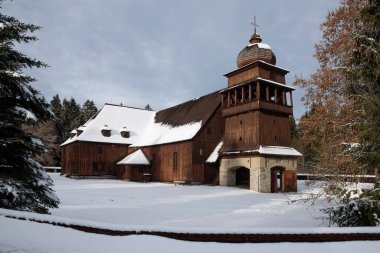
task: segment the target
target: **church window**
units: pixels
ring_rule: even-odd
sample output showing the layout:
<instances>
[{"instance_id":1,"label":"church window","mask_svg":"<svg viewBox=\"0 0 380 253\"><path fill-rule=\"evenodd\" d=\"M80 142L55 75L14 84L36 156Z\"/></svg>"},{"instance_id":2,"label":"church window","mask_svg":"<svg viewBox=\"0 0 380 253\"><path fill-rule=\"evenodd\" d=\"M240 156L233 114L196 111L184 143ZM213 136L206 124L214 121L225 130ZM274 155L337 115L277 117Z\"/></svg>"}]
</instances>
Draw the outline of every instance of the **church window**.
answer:
<instances>
[{"instance_id":1,"label":"church window","mask_svg":"<svg viewBox=\"0 0 380 253\"><path fill-rule=\"evenodd\" d=\"M103 162L104 163L100 162L94 162L93 165L93 171L96 172L100 172L105 170L105 163Z\"/></svg>"}]
</instances>

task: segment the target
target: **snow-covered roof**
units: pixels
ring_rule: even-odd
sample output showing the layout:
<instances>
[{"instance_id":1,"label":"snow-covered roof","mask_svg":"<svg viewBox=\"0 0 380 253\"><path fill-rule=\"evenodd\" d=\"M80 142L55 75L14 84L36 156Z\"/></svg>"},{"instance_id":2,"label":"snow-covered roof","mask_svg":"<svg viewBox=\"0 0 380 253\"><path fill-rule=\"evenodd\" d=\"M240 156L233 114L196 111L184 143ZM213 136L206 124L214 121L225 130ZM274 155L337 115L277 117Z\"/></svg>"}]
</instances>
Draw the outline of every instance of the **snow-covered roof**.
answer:
<instances>
[{"instance_id":1,"label":"snow-covered roof","mask_svg":"<svg viewBox=\"0 0 380 253\"><path fill-rule=\"evenodd\" d=\"M192 139L197 134L204 124L213 114L220 104L219 92L215 92L210 94L158 112L135 108L115 105L106 104L98 113L95 117L91 119L82 127L83 131L80 135L77 135L65 141L61 146L77 141L83 141L109 143L128 144L134 147L138 147L155 145L183 141ZM103 136L101 130L111 130L111 136ZM121 131L129 131L129 137L125 138L121 135Z\"/></svg>"},{"instance_id":2,"label":"snow-covered roof","mask_svg":"<svg viewBox=\"0 0 380 253\"><path fill-rule=\"evenodd\" d=\"M223 153L226 154L232 154L251 153L255 153L265 155L270 155L289 156L302 156L302 154L295 149L291 147L275 146L262 146L260 145L258 149L253 150L237 151L228 151Z\"/></svg>"},{"instance_id":3,"label":"snow-covered roof","mask_svg":"<svg viewBox=\"0 0 380 253\"><path fill-rule=\"evenodd\" d=\"M206 162L208 163L212 163L216 162L219 156L219 152L223 145L223 141L219 142L218 144L211 154L207 159Z\"/></svg>"},{"instance_id":4,"label":"snow-covered roof","mask_svg":"<svg viewBox=\"0 0 380 253\"><path fill-rule=\"evenodd\" d=\"M280 86L293 90L294 90L296 89L290 86L288 86L284 84L277 82L267 79L261 78L262 77L258 77L255 79L260 80L270 83L274 84L278 86Z\"/></svg>"},{"instance_id":5,"label":"snow-covered roof","mask_svg":"<svg viewBox=\"0 0 380 253\"><path fill-rule=\"evenodd\" d=\"M268 44L262 43L250 43L246 46L250 47L256 45L260 48L264 49L268 49L271 50L271 48Z\"/></svg>"},{"instance_id":6,"label":"snow-covered roof","mask_svg":"<svg viewBox=\"0 0 380 253\"><path fill-rule=\"evenodd\" d=\"M173 126L165 124L152 122L148 125L143 135L133 144L130 146L135 147L148 146L175 142L192 139L198 132L201 128L202 124L202 120L198 122L192 122L184 125L178 126Z\"/></svg>"},{"instance_id":7,"label":"snow-covered roof","mask_svg":"<svg viewBox=\"0 0 380 253\"><path fill-rule=\"evenodd\" d=\"M138 149L138 150L130 154L123 159L116 164L118 165L149 165L150 163L149 161L141 149Z\"/></svg>"},{"instance_id":8,"label":"snow-covered roof","mask_svg":"<svg viewBox=\"0 0 380 253\"><path fill-rule=\"evenodd\" d=\"M77 141L101 142L104 143L131 144L136 142L143 134L149 124L154 121L155 112L142 109L116 105L106 104L99 112L96 116L85 123L85 127L83 127L83 131L79 136L75 136L65 141L61 146ZM120 131L127 124L131 135L128 139L121 136ZM111 130L111 134L109 137L103 136L101 130Z\"/></svg>"},{"instance_id":9,"label":"snow-covered roof","mask_svg":"<svg viewBox=\"0 0 380 253\"><path fill-rule=\"evenodd\" d=\"M277 66L269 63L262 60L258 60L258 62L259 62L272 67L283 70L284 71L289 72L289 70L284 68L280 67Z\"/></svg>"},{"instance_id":10,"label":"snow-covered roof","mask_svg":"<svg viewBox=\"0 0 380 253\"><path fill-rule=\"evenodd\" d=\"M260 146L258 151L259 151L260 154L276 155L293 156L302 156L302 154L295 149L291 147L273 146Z\"/></svg>"}]
</instances>

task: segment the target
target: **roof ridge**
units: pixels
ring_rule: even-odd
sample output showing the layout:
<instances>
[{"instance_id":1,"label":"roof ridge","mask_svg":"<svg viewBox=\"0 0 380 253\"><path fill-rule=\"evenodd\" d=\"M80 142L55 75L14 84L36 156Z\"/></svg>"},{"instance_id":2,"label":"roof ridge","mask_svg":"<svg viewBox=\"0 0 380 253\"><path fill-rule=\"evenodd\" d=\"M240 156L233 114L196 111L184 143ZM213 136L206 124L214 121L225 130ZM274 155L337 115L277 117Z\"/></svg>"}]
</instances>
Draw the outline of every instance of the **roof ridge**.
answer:
<instances>
[{"instance_id":1,"label":"roof ridge","mask_svg":"<svg viewBox=\"0 0 380 253\"><path fill-rule=\"evenodd\" d=\"M154 110L150 110L143 108L129 106L123 105L114 104L110 103L105 103L105 105L107 105L121 107L135 109L147 111L150 111L155 112Z\"/></svg>"}]
</instances>

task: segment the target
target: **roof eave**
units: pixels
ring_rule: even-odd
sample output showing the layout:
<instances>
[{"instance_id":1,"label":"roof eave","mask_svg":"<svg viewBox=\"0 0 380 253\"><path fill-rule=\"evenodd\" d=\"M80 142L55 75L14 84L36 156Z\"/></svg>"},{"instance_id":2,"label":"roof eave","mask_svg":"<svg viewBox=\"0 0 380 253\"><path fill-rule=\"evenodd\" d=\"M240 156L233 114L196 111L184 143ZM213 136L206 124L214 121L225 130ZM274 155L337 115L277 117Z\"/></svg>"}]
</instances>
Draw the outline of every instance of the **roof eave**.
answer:
<instances>
[{"instance_id":1,"label":"roof eave","mask_svg":"<svg viewBox=\"0 0 380 253\"><path fill-rule=\"evenodd\" d=\"M289 74L289 70L275 66L275 65L265 62L261 60L258 60L251 63L234 70L223 75L226 77L229 77L244 71L253 67L256 65L260 65L265 66L270 68L275 69L280 72L282 72L285 76L288 72Z\"/></svg>"}]
</instances>

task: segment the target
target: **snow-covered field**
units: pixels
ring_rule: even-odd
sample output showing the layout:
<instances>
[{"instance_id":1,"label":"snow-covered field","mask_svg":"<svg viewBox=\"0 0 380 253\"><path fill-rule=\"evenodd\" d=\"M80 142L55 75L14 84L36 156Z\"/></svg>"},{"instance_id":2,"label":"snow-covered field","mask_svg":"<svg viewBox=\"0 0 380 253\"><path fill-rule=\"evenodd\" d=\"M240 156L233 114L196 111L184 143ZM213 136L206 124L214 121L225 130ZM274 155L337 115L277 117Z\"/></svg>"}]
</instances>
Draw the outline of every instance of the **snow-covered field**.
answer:
<instances>
[{"instance_id":1,"label":"snow-covered field","mask_svg":"<svg viewBox=\"0 0 380 253\"><path fill-rule=\"evenodd\" d=\"M320 225L321 220L315 218L322 215L314 208L304 204L288 204L289 200L295 198L299 194L265 194L232 187L208 186L198 186L178 185L159 183L139 183L116 180L75 180L62 177L56 174L51 174L55 183L55 189L61 201L60 208L52 210L52 215L57 216L116 224L139 225L201 227L308 227ZM304 189L302 182L299 188Z\"/></svg>"},{"instance_id":2,"label":"snow-covered field","mask_svg":"<svg viewBox=\"0 0 380 253\"><path fill-rule=\"evenodd\" d=\"M55 183L55 189L61 201L60 209L52 210L52 216L40 218L66 222L71 222L115 229L145 229L177 231L192 231L239 232L260 231L272 233L284 231L323 230L331 229L320 227L326 225L316 218L322 216L318 210L321 206L311 207L307 204L289 204L289 200L296 199L306 191L303 180L299 182L300 193L278 194L264 194L237 188L214 186L183 186L159 183L136 183L117 180L75 180L62 177L57 174L50 174ZM235 244L190 242L145 235L119 237L91 234L70 229L27 221L21 221L0 216L0 252L127 252L215 252L273 252L278 251L295 253L300 252L354 252L358 251L373 252L380 247L380 241L355 242L313 243ZM19 216L28 215L38 217L38 215L22 213ZM8 211L0 208L0 214Z\"/></svg>"}]
</instances>

